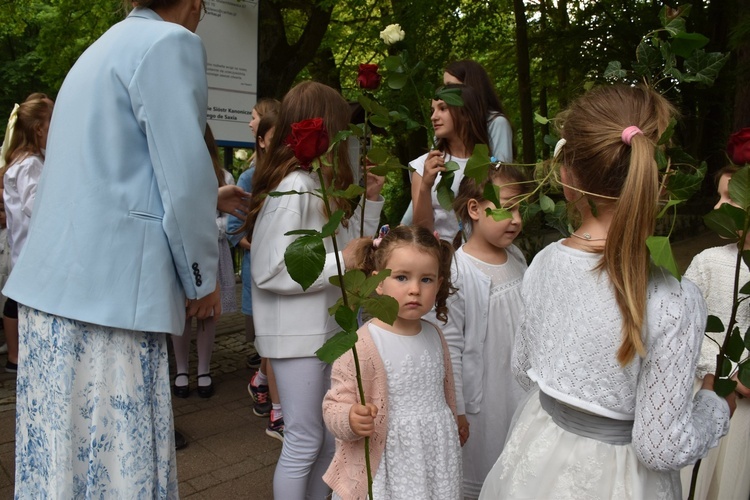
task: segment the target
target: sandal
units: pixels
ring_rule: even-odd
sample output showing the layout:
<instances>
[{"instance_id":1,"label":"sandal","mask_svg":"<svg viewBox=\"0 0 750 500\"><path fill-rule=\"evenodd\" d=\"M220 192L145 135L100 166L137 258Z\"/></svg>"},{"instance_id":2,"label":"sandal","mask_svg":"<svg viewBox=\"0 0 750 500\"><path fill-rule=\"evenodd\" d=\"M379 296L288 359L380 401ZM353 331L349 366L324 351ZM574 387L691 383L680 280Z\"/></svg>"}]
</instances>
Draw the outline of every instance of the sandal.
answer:
<instances>
[{"instance_id":1,"label":"sandal","mask_svg":"<svg viewBox=\"0 0 750 500\"><path fill-rule=\"evenodd\" d=\"M188 398L190 391L189 385L183 385L179 386L175 383L180 376L188 377L188 373L178 373L175 377L175 382L173 385L173 393L175 397L184 398Z\"/></svg>"},{"instance_id":2,"label":"sandal","mask_svg":"<svg viewBox=\"0 0 750 500\"><path fill-rule=\"evenodd\" d=\"M204 377L209 377L211 380L209 384L204 386L198 385L197 389L199 397L206 398L210 398L213 394L214 391L213 384L210 373L205 373L207 374L197 375L198 380Z\"/></svg>"}]
</instances>

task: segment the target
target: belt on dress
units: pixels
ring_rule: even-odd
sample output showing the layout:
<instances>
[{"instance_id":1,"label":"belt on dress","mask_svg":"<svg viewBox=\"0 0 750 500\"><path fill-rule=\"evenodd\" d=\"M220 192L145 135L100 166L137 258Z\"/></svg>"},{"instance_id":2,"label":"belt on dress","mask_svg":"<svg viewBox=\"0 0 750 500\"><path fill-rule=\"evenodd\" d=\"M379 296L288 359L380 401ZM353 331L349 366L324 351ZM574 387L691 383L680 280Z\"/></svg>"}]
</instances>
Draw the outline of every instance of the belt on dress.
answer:
<instances>
[{"instance_id":1,"label":"belt on dress","mask_svg":"<svg viewBox=\"0 0 750 500\"><path fill-rule=\"evenodd\" d=\"M601 442L613 445L626 445L632 442L633 421L627 420L619 420L593 414L576 409L553 398L540 390L539 397L541 406L550 416L555 423L564 430L580 436L597 440Z\"/></svg>"}]
</instances>

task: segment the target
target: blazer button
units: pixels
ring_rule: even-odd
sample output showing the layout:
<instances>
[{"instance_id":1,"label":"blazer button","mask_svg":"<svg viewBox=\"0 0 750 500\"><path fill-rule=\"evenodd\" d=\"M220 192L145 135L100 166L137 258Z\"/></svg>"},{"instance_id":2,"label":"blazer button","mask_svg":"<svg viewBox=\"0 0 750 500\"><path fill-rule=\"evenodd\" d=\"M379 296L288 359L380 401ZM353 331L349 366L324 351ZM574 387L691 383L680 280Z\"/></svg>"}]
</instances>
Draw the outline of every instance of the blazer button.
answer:
<instances>
[{"instance_id":1,"label":"blazer button","mask_svg":"<svg viewBox=\"0 0 750 500\"><path fill-rule=\"evenodd\" d=\"M199 278L197 278L196 280L196 284L199 288L202 284L202 280Z\"/></svg>"},{"instance_id":2,"label":"blazer button","mask_svg":"<svg viewBox=\"0 0 750 500\"><path fill-rule=\"evenodd\" d=\"M192 265L192 269L194 270L198 270L199 266L198 267L198 263L193 263Z\"/></svg>"},{"instance_id":3,"label":"blazer button","mask_svg":"<svg viewBox=\"0 0 750 500\"><path fill-rule=\"evenodd\" d=\"M194 269L193 272L195 276L199 276L200 274L199 270L198 269Z\"/></svg>"}]
</instances>

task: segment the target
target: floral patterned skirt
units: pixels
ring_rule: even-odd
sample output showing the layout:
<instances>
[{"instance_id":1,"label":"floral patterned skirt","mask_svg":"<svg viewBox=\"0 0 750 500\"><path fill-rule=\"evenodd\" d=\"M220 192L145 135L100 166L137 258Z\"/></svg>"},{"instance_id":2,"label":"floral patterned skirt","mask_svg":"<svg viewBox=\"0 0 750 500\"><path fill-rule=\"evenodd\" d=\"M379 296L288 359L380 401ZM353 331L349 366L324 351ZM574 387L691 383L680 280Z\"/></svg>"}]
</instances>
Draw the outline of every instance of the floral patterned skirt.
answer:
<instances>
[{"instance_id":1,"label":"floral patterned skirt","mask_svg":"<svg viewBox=\"0 0 750 500\"><path fill-rule=\"evenodd\" d=\"M480 500L501 499L560 499L583 500L617 499L660 500L678 500L680 496L679 474L675 471L660 472L647 469L639 461L632 445L616 445L568 432L556 424L540 404L539 393L536 389L530 393L522 409L517 415L503 452L488 475L481 491Z\"/></svg>"},{"instance_id":2,"label":"floral patterned skirt","mask_svg":"<svg viewBox=\"0 0 750 500\"><path fill-rule=\"evenodd\" d=\"M19 367L17 380L16 466L15 485L17 498L177 498L177 486L173 422L168 367L166 335L112 328L82 323L19 306Z\"/></svg>"}]
</instances>

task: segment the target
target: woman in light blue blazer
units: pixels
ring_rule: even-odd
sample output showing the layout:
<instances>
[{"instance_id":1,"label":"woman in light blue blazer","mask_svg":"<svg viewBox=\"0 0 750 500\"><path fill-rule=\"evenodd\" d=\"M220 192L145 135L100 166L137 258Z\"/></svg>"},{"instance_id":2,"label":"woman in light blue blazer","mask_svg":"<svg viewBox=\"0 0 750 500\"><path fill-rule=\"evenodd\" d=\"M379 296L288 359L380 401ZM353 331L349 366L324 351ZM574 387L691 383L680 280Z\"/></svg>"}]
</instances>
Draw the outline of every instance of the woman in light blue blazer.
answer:
<instances>
[{"instance_id":1,"label":"woman in light blue blazer","mask_svg":"<svg viewBox=\"0 0 750 500\"><path fill-rule=\"evenodd\" d=\"M19 303L20 352L17 388L16 498L176 498L177 487L166 334L181 334L187 301L191 311L202 317L221 312L216 291L217 245L217 182L203 138L207 110L206 56L201 40L194 33L202 13L202 0L139 0L128 18L112 27L83 54L70 71L60 91L50 127L45 168L40 182L27 242L3 292Z\"/></svg>"}]
</instances>

